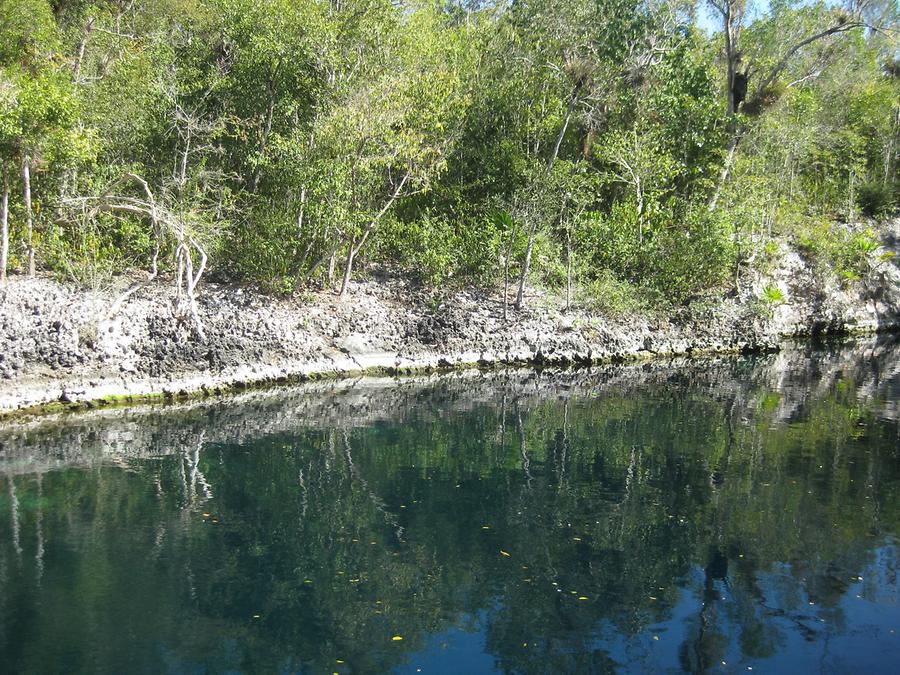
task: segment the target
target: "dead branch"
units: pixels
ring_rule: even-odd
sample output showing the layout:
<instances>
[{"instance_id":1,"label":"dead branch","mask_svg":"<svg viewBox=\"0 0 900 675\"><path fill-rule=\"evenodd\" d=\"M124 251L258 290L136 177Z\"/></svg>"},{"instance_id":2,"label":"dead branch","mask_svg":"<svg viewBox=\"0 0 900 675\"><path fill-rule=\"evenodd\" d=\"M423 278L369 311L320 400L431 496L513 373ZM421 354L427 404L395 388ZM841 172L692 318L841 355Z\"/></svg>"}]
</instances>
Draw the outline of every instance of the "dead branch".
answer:
<instances>
[{"instance_id":1,"label":"dead branch","mask_svg":"<svg viewBox=\"0 0 900 675\"><path fill-rule=\"evenodd\" d=\"M97 197L78 197L65 200L64 205L92 206L87 216L91 218L102 212L125 214L149 219L154 237L154 251L151 263L151 269L146 280L133 285L115 300L106 315L107 320L113 317L132 295L148 285L158 277L158 259L164 231L175 237L176 245L173 257L176 269L175 282L175 316L190 317L200 341L206 341L205 332L197 308L197 287L205 269L208 258L204 248L193 235L189 233L182 218L177 214L159 205L146 180L136 174L128 173L109 187L104 193ZM112 195L113 188L129 179L138 184L144 193L145 200L125 195ZM195 271L194 258L199 256L199 263Z\"/></svg>"}]
</instances>

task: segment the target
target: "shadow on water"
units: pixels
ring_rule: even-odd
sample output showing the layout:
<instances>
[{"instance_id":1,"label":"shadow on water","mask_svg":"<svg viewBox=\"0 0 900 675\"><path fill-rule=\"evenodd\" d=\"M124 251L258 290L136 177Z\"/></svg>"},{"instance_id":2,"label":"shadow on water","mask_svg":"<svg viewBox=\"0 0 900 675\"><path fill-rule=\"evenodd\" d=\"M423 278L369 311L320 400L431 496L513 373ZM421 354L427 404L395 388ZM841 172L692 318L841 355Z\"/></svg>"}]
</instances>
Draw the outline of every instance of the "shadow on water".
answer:
<instances>
[{"instance_id":1,"label":"shadow on water","mask_svg":"<svg viewBox=\"0 0 900 675\"><path fill-rule=\"evenodd\" d=\"M900 661L900 602L897 539L900 528L900 349L891 341L865 342L761 356L572 371L500 371L394 381L333 382L176 407L148 407L24 421L0 428L0 672L115 672L119 673L352 672L888 672Z\"/></svg>"}]
</instances>

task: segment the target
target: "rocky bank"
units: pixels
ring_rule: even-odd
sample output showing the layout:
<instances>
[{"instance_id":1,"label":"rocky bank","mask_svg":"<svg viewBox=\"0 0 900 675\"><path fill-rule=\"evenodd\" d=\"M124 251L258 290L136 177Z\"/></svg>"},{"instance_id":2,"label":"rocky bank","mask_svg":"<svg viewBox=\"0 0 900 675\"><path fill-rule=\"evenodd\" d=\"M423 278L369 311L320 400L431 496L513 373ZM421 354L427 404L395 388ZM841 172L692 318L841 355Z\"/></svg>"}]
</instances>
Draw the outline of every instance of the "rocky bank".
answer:
<instances>
[{"instance_id":1,"label":"rocky bank","mask_svg":"<svg viewBox=\"0 0 900 675\"><path fill-rule=\"evenodd\" d=\"M279 299L245 287L205 283L201 288L197 306L207 337L199 339L189 322L175 315L171 287L163 282L140 289L113 314L109 309L133 280L123 278L108 288L87 291L46 278L12 278L0 291L0 415L58 403L69 405L98 404L159 394L171 397L211 394L252 385L367 372L395 375L415 370L498 364L571 365L701 353L774 349L785 338L815 334L867 332L896 329L900 324L900 257L880 263L864 280L842 286L815 273L811 265L795 251L784 249L772 271L743 280L741 294L697 303L673 316L611 319L578 307L566 312L561 298L533 291L523 311L510 310L505 321L501 295L477 290L432 291L397 277L376 277L354 284L345 299L325 290L299 299ZM884 249L896 251L900 240L900 220L884 229ZM763 302L763 288L779 287L784 301Z\"/></svg>"},{"instance_id":2,"label":"rocky bank","mask_svg":"<svg viewBox=\"0 0 900 675\"><path fill-rule=\"evenodd\" d=\"M895 394L900 388L900 335L860 336L819 349L793 343L777 353L746 355L707 355L625 364L566 369L550 368L463 369L445 373L418 374L399 379L383 376L329 379L276 388L253 389L220 398L190 400L170 405L152 401L123 408L98 407L89 411L52 413L0 421L0 474L36 473L67 467L89 467L111 462L125 466L130 460L182 453L188 456L217 443L247 443L308 429L344 431L400 421L407 424L428 426L450 415L505 405L526 416L539 412L551 399L574 404L599 398L640 398L650 392L659 397L703 396L727 409L729 424L754 427L763 416L768 427L805 419L815 403L832 394L837 383L848 379L855 383L854 395L859 407L890 421L900 419L900 405Z\"/></svg>"}]
</instances>

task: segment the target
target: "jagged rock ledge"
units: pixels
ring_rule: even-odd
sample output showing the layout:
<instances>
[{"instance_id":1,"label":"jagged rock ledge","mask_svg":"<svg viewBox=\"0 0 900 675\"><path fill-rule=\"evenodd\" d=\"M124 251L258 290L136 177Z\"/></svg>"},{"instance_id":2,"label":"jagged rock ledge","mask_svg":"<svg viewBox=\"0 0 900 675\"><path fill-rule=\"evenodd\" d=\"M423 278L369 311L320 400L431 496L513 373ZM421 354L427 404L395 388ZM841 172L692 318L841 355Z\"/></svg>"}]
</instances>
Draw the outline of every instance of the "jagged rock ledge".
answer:
<instances>
[{"instance_id":1,"label":"jagged rock ledge","mask_svg":"<svg viewBox=\"0 0 900 675\"><path fill-rule=\"evenodd\" d=\"M706 353L774 350L783 339L814 334L861 333L896 329L900 323L900 268L895 257L863 281L844 288L821 280L798 254L785 250L778 267L766 277L749 280L740 296L693 304L689 309L667 318L632 317L615 321L580 308L565 313L559 298L532 292L527 309L510 312L506 322L499 295L467 289L437 295L402 278L386 276L354 284L350 295L342 300L326 291L299 299L278 299L244 287L206 284L199 299L199 312L206 329L206 340L199 340L189 324L175 316L168 285L149 286L134 295L111 317L110 308L130 279L104 290L84 290L43 278L14 278L0 290L0 416L59 407L90 407L159 396L169 398L210 395L251 386L357 374L399 375L412 372L503 364L553 366L612 363ZM761 308L762 288L775 284L781 289L785 302ZM896 247L896 221L885 237L886 247Z\"/></svg>"},{"instance_id":2,"label":"jagged rock ledge","mask_svg":"<svg viewBox=\"0 0 900 675\"><path fill-rule=\"evenodd\" d=\"M127 463L130 459L193 452L209 444L246 442L305 430L347 430L402 420L418 425L488 407L508 406L524 415L543 409L549 399L575 403L602 398L640 399L649 392L654 396L698 396L721 403L734 423L754 426L763 414L767 425L787 424L805 418L810 408L832 392L837 383L848 378L856 384L853 393L858 405L885 419L897 420L900 413L895 393L900 385L900 338L896 336L868 336L829 344L824 348L808 349L801 345L790 345L776 354L686 357L635 364L564 369L509 368L422 374L402 378L376 377L333 379L275 388L250 390L209 399L194 399L173 404L146 402L123 408L104 408L0 420L0 472L7 475L110 462ZM762 392L770 403L760 406ZM778 392L773 405L769 392Z\"/></svg>"}]
</instances>

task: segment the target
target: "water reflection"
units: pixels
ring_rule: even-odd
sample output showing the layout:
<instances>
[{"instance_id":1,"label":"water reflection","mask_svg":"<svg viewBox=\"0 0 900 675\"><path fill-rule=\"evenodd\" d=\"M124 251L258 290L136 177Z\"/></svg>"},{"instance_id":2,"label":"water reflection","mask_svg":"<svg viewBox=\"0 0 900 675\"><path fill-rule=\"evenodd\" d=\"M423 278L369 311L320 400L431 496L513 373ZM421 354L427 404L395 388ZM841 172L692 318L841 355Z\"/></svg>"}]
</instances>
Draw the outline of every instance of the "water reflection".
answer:
<instances>
[{"instance_id":1,"label":"water reflection","mask_svg":"<svg viewBox=\"0 0 900 675\"><path fill-rule=\"evenodd\" d=\"M897 409L900 387L900 352L884 341L828 350L787 352L759 358L711 359L689 367L651 366L566 372L468 374L403 382L328 383L290 391L254 393L225 402L44 419L0 429L0 672L487 672L735 672L760 671L885 672L900 660L900 594L897 581L900 468Z\"/></svg>"}]
</instances>

